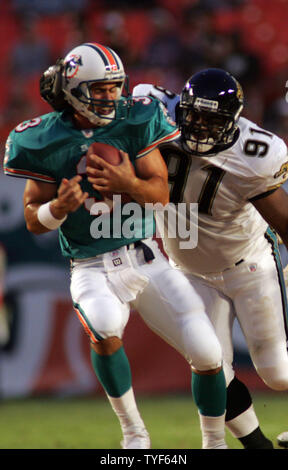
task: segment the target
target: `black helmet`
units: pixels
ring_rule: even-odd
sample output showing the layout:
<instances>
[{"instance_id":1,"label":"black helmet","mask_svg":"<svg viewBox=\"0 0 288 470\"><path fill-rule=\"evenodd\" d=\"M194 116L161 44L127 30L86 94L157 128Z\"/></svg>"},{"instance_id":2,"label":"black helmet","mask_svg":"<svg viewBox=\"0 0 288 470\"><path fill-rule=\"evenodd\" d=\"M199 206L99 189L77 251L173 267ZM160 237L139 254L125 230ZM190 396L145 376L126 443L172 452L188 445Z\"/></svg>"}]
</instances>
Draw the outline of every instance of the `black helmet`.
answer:
<instances>
[{"instance_id":1,"label":"black helmet","mask_svg":"<svg viewBox=\"0 0 288 470\"><path fill-rule=\"evenodd\" d=\"M181 132L182 140L185 150L195 155L202 156L216 153L225 148L229 147L234 141L238 118L243 108L243 92L241 87L237 80L229 73L221 69L214 68L210 68L201 71L193 75L186 83L181 93L179 109L179 124Z\"/></svg>"}]
</instances>

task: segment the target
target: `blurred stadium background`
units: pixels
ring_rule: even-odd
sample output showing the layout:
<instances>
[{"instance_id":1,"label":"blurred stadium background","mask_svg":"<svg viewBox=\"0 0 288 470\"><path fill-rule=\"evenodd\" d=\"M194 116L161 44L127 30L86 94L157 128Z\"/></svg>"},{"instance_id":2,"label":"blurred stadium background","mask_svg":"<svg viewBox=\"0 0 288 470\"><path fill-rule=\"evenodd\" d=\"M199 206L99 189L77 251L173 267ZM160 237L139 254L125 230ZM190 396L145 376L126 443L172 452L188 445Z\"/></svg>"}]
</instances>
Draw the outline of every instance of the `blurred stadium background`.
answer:
<instances>
[{"instance_id":1,"label":"blurred stadium background","mask_svg":"<svg viewBox=\"0 0 288 470\"><path fill-rule=\"evenodd\" d=\"M179 93L185 80L200 68L212 66L225 68L237 77L243 85L246 102L245 115L288 140L288 104L285 97L288 92L288 0L153 0L0 0L0 144L2 157L8 132L22 121L50 111L50 107L40 99L38 87L40 74L59 57L63 57L71 48L83 42L101 42L112 47L120 54L130 78L130 88L141 82L158 84ZM37 238L26 231L22 212L22 195L25 181L4 177L1 170L0 177L0 242L3 248L0 271L4 292L0 315L0 395L2 399L44 396L74 396L102 394L90 365L88 341L73 311L69 294L69 267L59 253L57 234L51 233ZM131 363L136 394L190 393L190 375L186 363L143 325L136 312L132 312L125 336L126 347ZM234 333L235 345L235 366L252 391L270 392L257 376L251 365L240 329L236 324Z\"/></svg>"}]
</instances>

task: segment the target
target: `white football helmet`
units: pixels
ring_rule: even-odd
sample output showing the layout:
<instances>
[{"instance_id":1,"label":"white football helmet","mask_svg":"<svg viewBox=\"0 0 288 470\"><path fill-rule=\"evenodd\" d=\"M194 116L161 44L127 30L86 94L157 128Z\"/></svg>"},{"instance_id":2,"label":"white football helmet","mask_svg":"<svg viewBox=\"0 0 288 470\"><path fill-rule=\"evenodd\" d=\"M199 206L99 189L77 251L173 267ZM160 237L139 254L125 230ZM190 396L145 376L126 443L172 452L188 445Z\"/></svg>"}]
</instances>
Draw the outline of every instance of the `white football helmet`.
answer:
<instances>
[{"instance_id":1,"label":"white football helmet","mask_svg":"<svg viewBox=\"0 0 288 470\"><path fill-rule=\"evenodd\" d=\"M76 47L67 54L64 61L62 86L66 101L78 112L87 118L92 123L101 126L107 125L114 119L122 119L126 117L130 104L129 96L120 100L124 86L126 84L128 89L128 80L120 57L110 48L97 43L86 43ZM117 100L97 100L93 99L90 88L95 82L116 82L118 86ZM102 107L111 108L111 113L102 115L97 112L97 108Z\"/></svg>"}]
</instances>

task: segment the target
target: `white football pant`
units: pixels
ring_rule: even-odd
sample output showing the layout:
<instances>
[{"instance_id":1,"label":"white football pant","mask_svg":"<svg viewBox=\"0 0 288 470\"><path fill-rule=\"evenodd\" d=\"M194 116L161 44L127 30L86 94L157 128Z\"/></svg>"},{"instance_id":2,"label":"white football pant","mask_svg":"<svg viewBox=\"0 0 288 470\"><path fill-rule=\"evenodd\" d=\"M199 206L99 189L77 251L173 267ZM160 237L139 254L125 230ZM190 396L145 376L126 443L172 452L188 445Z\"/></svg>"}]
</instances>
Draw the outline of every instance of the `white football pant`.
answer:
<instances>
[{"instance_id":1,"label":"white football pant","mask_svg":"<svg viewBox=\"0 0 288 470\"><path fill-rule=\"evenodd\" d=\"M71 293L75 308L82 323L92 341L113 336L122 338L124 330L129 318L130 306L135 308L150 328L181 353L194 368L200 370L210 370L219 367L222 363L222 354L221 347L210 321L204 311L204 305L203 301L184 275L179 270L172 268L159 249L157 242L148 239L144 241L153 251L155 258L152 262L145 262L142 248L125 249L126 255L137 273L147 280L146 287L130 302L120 300L122 281L117 284L117 273L111 284L101 255L92 259L80 261L76 260L73 264L71 278ZM130 295L124 290L124 298ZM139 331L139 342L141 339L141 331Z\"/></svg>"},{"instance_id":2,"label":"white football pant","mask_svg":"<svg viewBox=\"0 0 288 470\"><path fill-rule=\"evenodd\" d=\"M234 373L232 366L233 357L232 328L235 317L237 317L247 343L251 358L258 374L269 387L276 390L288 390L288 358L286 345L287 305L283 274L278 258L276 263L272 253L270 244L265 240L263 252L259 250L254 255L235 266L222 272L198 276L187 275L191 283L205 304L205 309L215 329L223 349L224 363L224 368L227 384L233 379Z\"/></svg>"}]
</instances>

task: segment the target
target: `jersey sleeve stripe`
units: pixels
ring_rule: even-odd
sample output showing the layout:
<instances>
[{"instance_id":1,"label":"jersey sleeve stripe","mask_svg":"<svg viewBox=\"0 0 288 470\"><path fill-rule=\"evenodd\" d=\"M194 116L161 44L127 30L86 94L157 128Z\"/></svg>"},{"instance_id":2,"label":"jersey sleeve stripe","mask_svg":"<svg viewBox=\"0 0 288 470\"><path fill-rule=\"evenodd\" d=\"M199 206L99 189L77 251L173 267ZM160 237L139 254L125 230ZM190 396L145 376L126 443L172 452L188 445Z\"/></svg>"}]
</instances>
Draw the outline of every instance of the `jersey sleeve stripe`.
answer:
<instances>
[{"instance_id":1,"label":"jersey sleeve stripe","mask_svg":"<svg viewBox=\"0 0 288 470\"><path fill-rule=\"evenodd\" d=\"M55 179L49 176L36 173L25 170L16 169L8 168L4 168L4 173L9 176L15 176L43 181L44 182L52 183L56 183Z\"/></svg>"},{"instance_id":2,"label":"jersey sleeve stripe","mask_svg":"<svg viewBox=\"0 0 288 470\"><path fill-rule=\"evenodd\" d=\"M169 142L175 140L180 137L180 131L178 130L176 130L162 138L155 141L147 147L142 150L137 154L136 158L142 157L157 147L161 144L165 142Z\"/></svg>"}]
</instances>

